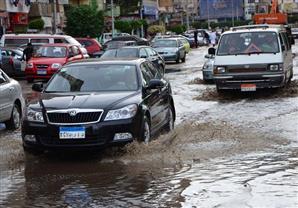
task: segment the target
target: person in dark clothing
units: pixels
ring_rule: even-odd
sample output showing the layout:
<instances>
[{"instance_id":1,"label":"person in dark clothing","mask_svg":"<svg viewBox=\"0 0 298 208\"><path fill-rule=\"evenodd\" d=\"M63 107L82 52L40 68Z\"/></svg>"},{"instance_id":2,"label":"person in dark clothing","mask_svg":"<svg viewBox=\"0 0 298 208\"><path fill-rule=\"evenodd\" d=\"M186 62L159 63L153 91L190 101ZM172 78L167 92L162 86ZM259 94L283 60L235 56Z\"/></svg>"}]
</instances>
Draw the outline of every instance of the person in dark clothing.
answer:
<instances>
[{"instance_id":1,"label":"person in dark clothing","mask_svg":"<svg viewBox=\"0 0 298 208\"><path fill-rule=\"evenodd\" d=\"M197 49L198 45L198 31L196 30L194 30L194 38L195 46Z\"/></svg>"},{"instance_id":2,"label":"person in dark clothing","mask_svg":"<svg viewBox=\"0 0 298 208\"><path fill-rule=\"evenodd\" d=\"M24 49L23 54L22 60L25 60L27 63L33 55L34 50L32 44L30 42L26 45L28 46Z\"/></svg>"},{"instance_id":3,"label":"person in dark clothing","mask_svg":"<svg viewBox=\"0 0 298 208\"><path fill-rule=\"evenodd\" d=\"M204 32L204 36L207 43L209 46L210 41L209 38L209 34L206 32Z\"/></svg>"}]
</instances>

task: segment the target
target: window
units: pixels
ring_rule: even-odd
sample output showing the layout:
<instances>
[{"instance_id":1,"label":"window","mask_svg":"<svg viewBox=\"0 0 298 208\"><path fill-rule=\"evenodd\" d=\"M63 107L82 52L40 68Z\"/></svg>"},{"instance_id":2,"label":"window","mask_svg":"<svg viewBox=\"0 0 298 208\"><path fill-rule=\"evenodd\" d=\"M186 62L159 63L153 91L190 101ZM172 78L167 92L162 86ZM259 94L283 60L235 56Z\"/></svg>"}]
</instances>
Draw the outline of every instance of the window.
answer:
<instances>
[{"instance_id":1,"label":"window","mask_svg":"<svg viewBox=\"0 0 298 208\"><path fill-rule=\"evenodd\" d=\"M156 68L151 62L145 62L145 65L150 71L153 76L153 78L157 79L161 79L162 77L162 76L158 70Z\"/></svg>"},{"instance_id":2,"label":"window","mask_svg":"<svg viewBox=\"0 0 298 208\"><path fill-rule=\"evenodd\" d=\"M153 50L149 48L145 48L146 51L149 57L154 56L155 55Z\"/></svg>"},{"instance_id":3,"label":"window","mask_svg":"<svg viewBox=\"0 0 298 208\"><path fill-rule=\"evenodd\" d=\"M29 42L34 43L49 43L49 39L48 38L46 39L31 39L31 41Z\"/></svg>"},{"instance_id":4,"label":"window","mask_svg":"<svg viewBox=\"0 0 298 208\"><path fill-rule=\"evenodd\" d=\"M68 43L65 39L57 38L55 38L54 41L54 43Z\"/></svg>"},{"instance_id":5,"label":"window","mask_svg":"<svg viewBox=\"0 0 298 208\"><path fill-rule=\"evenodd\" d=\"M154 74L153 76L150 70L146 65L145 63L146 62L142 63L140 67L141 69L143 86L147 86L149 83L152 78L153 80Z\"/></svg>"},{"instance_id":6,"label":"window","mask_svg":"<svg viewBox=\"0 0 298 208\"><path fill-rule=\"evenodd\" d=\"M139 57L145 58L149 57L148 56L144 48L141 48L140 51ZM147 50L147 52L148 52L148 51ZM150 56L150 55L149 54L149 56Z\"/></svg>"},{"instance_id":7,"label":"window","mask_svg":"<svg viewBox=\"0 0 298 208\"><path fill-rule=\"evenodd\" d=\"M7 81L3 73L4 72L0 72L0 84L6 83Z\"/></svg>"},{"instance_id":8,"label":"window","mask_svg":"<svg viewBox=\"0 0 298 208\"><path fill-rule=\"evenodd\" d=\"M5 41L5 46L8 47L19 47L21 45L26 45L29 41L29 39L27 38L23 39L17 38L10 39L6 38Z\"/></svg>"},{"instance_id":9,"label":"window","mask_svg":"<svg viewBox=\"0 0 298 208\"><path fill-rule=\"evenodd\" d=\"M79 40L79 41L83 46L88 47L92 45L93 44L92 41L86 40Z\"/></svg>"},{"instance_id":10,"label":"window","mask_svg":"<svg viewBox=\"0 0 298 208\"><path fill-rule=\"evenodd\" d=\"M286 33L281 33L282 38L284 43L286 47L286 50L288 50L292 47L291 46L290 42Z\"/></svg>"}]
</instances>

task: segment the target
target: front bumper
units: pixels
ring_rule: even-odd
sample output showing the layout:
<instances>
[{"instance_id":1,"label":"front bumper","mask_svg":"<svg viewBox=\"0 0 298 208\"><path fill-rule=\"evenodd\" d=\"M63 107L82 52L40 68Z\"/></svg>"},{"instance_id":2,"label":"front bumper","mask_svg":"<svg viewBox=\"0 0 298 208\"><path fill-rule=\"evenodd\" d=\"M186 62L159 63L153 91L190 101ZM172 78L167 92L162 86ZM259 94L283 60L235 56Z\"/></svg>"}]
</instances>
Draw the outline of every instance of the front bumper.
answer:
<instances>
[{"instance_id":1,"label":"front bumper","mask_svg":"<svg viewBox=\"0 0 298 208\"><path fill-rule=\"evenodd\" d=\"M258 88L275 88L282 87L285 83L285 74L280 72L278 73L274 73L252 74L230 74L214 75L213 78L216 84L218 89L241 89L241 84L255 84L257 89Z\"/></svg>"},{"instance_id":2,"label":"front bumper","mask_svg":"<svg viewBox=\"0 0 298 208\"><path fill-rule=\"evenodd\" d=\"M141 134L140 130L141 128L142 121L140 118L136 117L137 118L114 121L108 121L100 122L92 124L80 125L73 125L76 126L81 126L85 127L85 139L59 139L59 131L60 127L72 127L70 126L55 125L49 124L43 123L43 124L32 122L27 121L23 121L22 132L22 138L24 146L27 147L41 150L50 149L58 149L79 150L99 148L109 145L131 142L135 138L139 138ZM115 133L129 133L133 136L130 139L114 140ZM25 140L25 135L34 135L36 140L34 141L29 141Z\"/></svg>"},{"instance_id":3,"label":"front bumper","mask_svg":"<svg viewBox=\"0 0 298 208\"><path fill-rule=\"evenodd\" d=\"M202 69L203 79L206 80L213 80L213 71L211 70L205 70L207 71L203 70Z\"/></svg>"},{"instance_id":4,"label":"front bumper","mask_svg":"<svg viewBox=\"0 0 298 208\"><path fill-rule=\"evenodd\" d=\"M161 56L162 56L165 62L171 61L175 61L180 57L176 54L174 54L168 55L162 54Z\"/></svg>"}]
</instances>

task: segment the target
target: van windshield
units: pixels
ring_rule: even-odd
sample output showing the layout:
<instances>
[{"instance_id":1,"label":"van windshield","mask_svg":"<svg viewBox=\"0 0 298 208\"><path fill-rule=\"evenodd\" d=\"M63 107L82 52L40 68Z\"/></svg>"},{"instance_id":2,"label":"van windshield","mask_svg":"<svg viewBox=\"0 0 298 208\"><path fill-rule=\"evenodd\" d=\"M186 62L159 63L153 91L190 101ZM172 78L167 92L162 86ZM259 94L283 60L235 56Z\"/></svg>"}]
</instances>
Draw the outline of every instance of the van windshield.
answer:
<instances>
[{"instance_id":1,"label":"van windshield","mask_svg":"<svg viewBox=\"0 0 298 208\"><path fill-rule=\"evenodd\" d=\"M277 33L273 32L244 32L240 33L236 33L224 34L223 35L219 44L217 52L217 55L237 55L244 54L244 55L248 54L275 53L279 53L279 47Z\"/></svg>"}]
</instances>

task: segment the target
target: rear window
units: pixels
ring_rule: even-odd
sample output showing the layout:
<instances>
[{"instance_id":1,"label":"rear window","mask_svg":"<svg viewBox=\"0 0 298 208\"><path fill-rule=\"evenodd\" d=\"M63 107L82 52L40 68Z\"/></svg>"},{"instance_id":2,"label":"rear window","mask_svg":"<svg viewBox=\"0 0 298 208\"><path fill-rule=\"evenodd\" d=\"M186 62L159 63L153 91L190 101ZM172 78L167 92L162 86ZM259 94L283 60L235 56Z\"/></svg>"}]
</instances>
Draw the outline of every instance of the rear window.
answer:
<instances>
[{"instance_id":1,"label":"rear window","mask_svg":"<svg viewBox=\"0 0 298 208\"><path fill-rule=\"evenodd\" d=\"M29 41L29 39L28 38L24 39L18 38L8 39L10 38L5 38L4 46L9 47L17 47L21 45L26 45Z\"/></svg>"}]
</instances>

